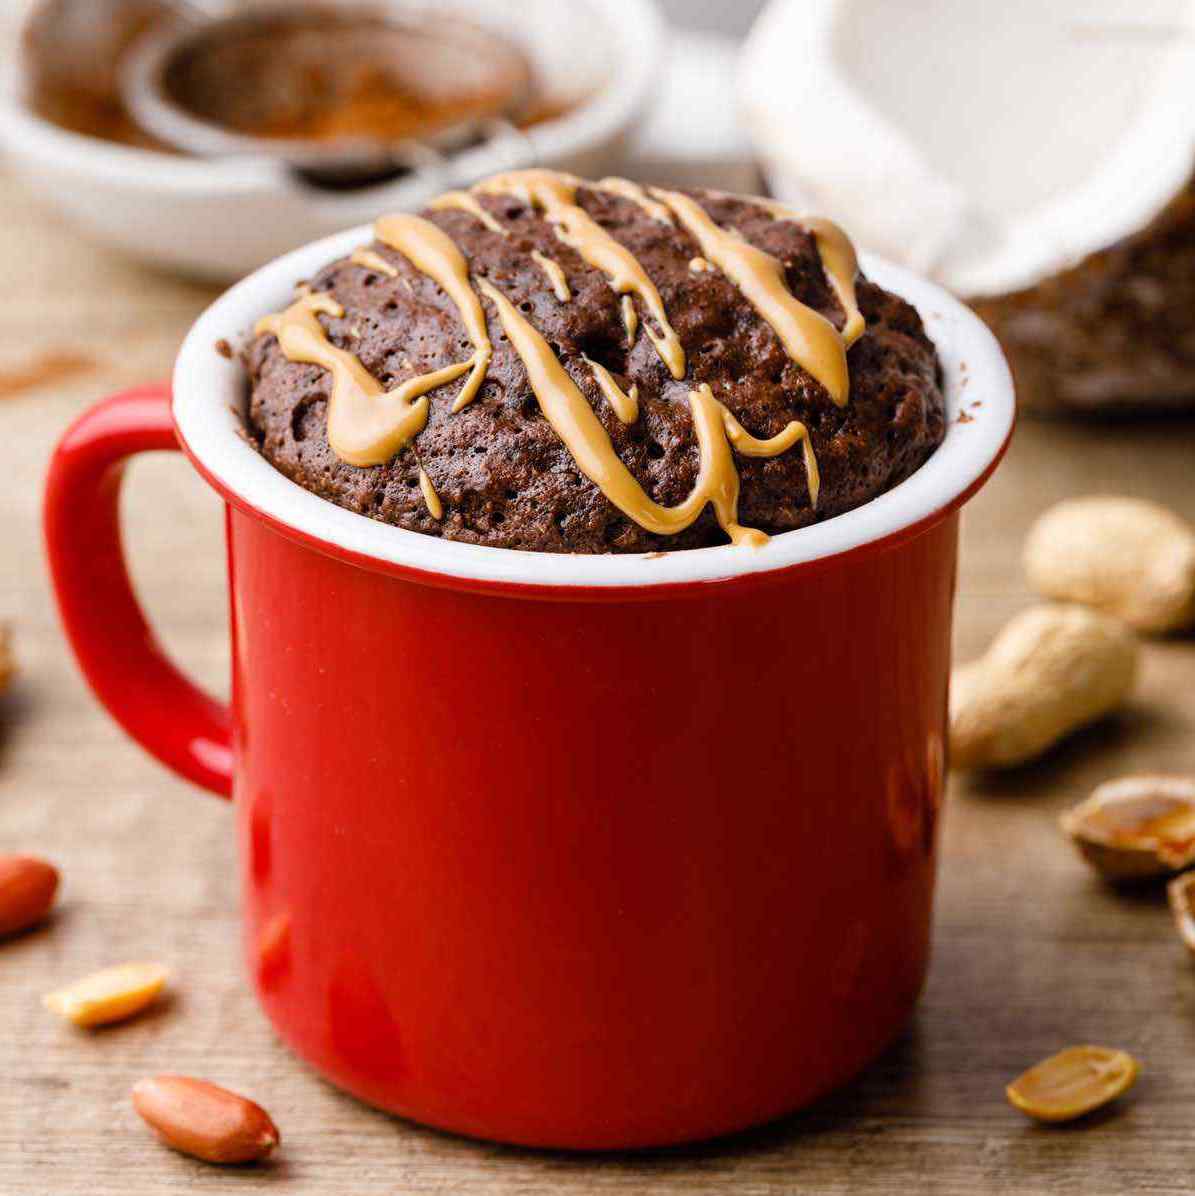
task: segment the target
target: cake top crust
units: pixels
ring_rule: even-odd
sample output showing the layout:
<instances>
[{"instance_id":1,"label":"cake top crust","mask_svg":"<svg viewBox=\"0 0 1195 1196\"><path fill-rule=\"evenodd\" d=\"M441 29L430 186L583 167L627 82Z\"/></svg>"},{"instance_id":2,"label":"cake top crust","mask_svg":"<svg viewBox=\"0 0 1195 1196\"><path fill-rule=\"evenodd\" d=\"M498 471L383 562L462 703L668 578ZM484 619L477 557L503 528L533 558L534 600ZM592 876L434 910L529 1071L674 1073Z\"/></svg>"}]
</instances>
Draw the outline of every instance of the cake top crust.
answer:
<instances>
[{"instance_id":1,"label":"cake top crust","mask_svg":"<svg viewBox=\"0 0 1195 1196\"><path fill-rule=\"evenodd\" d=\"M347 508L409 530L498 547L564 552L645 552L759 541L859 506L912 474L942 440L945 414L936 356L914 308L860 276L850 241L828 220L802 217L767 200L704 192L666 191L616 179L592 183L541 169L503 175L439 198L423 213L382 217L373 241L303 284L292 306L262 320L243 355L252 385L246 426L263 455L296 483Z\"/></svg>"}]
</instances>

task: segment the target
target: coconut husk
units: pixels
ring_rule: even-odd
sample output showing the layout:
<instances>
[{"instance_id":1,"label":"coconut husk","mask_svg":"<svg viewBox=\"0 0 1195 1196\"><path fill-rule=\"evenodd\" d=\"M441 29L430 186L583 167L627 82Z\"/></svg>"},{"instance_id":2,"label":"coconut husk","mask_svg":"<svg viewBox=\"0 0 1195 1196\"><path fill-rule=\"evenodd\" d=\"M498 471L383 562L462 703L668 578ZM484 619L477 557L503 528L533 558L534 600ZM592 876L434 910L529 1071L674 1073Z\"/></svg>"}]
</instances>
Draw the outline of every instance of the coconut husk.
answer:
<instances>
[{"instance_id":1,"label":"coconut husk","mask_svg":"<svg viewBox=\"0 0 1195 1196\"><path fill-rule=\"evenodd\" d=\"M1195 176L1146 228L1032 287L1002 296L978 298L969 301L1001 341L1013 372L1021 409L1041 413L1109 414L1171 411L1195 407Z\"/></svg>"}]
</instances>

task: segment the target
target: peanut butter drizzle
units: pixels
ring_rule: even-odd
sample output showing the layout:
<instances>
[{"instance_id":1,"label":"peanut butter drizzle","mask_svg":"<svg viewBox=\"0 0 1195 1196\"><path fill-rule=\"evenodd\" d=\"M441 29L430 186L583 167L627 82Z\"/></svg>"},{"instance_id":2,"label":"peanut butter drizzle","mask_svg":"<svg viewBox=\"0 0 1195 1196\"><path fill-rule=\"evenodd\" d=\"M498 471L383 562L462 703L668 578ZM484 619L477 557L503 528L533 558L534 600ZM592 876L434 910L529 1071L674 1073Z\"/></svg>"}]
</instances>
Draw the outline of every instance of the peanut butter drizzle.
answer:
<instances>
[{"instance_id":1,"label":"peanut butter drizzle","mask_svg":"<svg viewBox=\"0 0 1195 1196\"><path fill-rule=\"evenodd\" d=\"M820 471L815 452L806 426L799 421L792 421L778 434L765 440L758 439L746 431L728 408L720 404L727 436L737 452L744 456L768 458L782 454L800 439L802 443L811 506L816 509L820 490Z\"/></svg>"},{"instance_id":2,"label":"peanut butter drizzle","mask_svg":"<svg viewBox=\"0 0 1195 1196\"><path fill-rule=\"evenodd\" d=\"M532 259L540 266L547 278L559 302L567 302L571 300L571 292L563 269L556 261L537 250L531 252Z\"/></svg>"},{"instance_id":3,"label":"peanut butter drizzle","mask_svg":"<svg viewBox=\"0 0 1195 1196\"><path fill-rule=\"evenodd\" d=\"M366 466L386 463L426 426L429 406L426 393L463 375L470 367L470 362L455 364L408 380L388 393L354 355L331 344L316 315L320 314L343 318L344 308L326 293L304 293L286 310L259 320L254 334L273 333L288 361L317 365L331 373L332 389L328 404L327 439L336 455L351 465Z\"/></svg>"},{"instance_id":4,"label":"peanut butter drizzle","mask_svg":"<svg viewBox=\"0 0 1195 1196\"><path fill-rule=\"evenodd\" d=\"M494 216L481 206L474 195L467 191L459 190L451 190L432 200L429 206L432 210L440 211L452 209L463 211L473 216L488 229L505 237L509 235L507 230L498 222Z\"/></svg>"},{"instance_id":5,"label":"peanut butter drizzle","mask_svg":"<svg viewBox=\"0 0 1195 1196\"><path fill-rule=\"evenodd\" d=\"M422 467L419 468L419 483L423 498L429 512L434 519L439 520L443 517L443 509L441 501L430 479Z\"/></svg>"},{"instance_id":6,"label":"peanut butter drizzle","mask_svg":"<svg viewBox=\"0 0 1195 1196\"><path fill-rule=\"evenodd\" d=\"M733 459L726 418L729 414L705 383L688 394L700 453L700 470L692 493L676 507L664 507L652 501L619 458L607 434L590 405L542 336L488 280L478 279L479 289L494 303L507 336L524 365L541 410L582 471L618 509L650 533L675 535L693 524L707 504L713 505L718 522L734 544L763 544L768 538L763 532L741 526L737 520L739 477ZM761 442L739 429L743 441L754 455L776 455L801 435L790 426L780 436Z\"/></svg>"},{"instance_id":7,"label":"peanut butter drizzle","mask_svg":"<svg viewBox=\"0 0 1195 1196\"><path fill-rule=\"evenodd\" d=\"M398 277L399 272L392 264L375 252L361 247L351 255L350 262L366 269L394 278Z\"/></svg>"},{"instance_id":8,"label":"peanut butter drizzle","mask_svg":"<svg viewBox=\"0 0 1195 1196\"><path fill-rule=\"evenodd\" d=\"M828 319L795 298L787 288L783 264L778 259L716 224L699 203L680 193L652 187L651 193L670 208L684 228L697 240L703 256L726 275L776 333L789 357L823 385L839 408L845 405L850 395L845 339Z\"/></svg>"},{"instance_id":9,"label":"peanut butter drizzle","mask_svg":"<svg viewBox=\"0 0 1195 1196\"><path fill-rule=\"evenodd\" d=\"M839 226L826 218L803 216L772 200L756 199L756 203L770 213L774 219L795 222L813 236L825 271L833 292L847 317L842 336L848 349L865 332L866 322L858 306L856 284L858 272L858 259L853 243Z\"/></svg>"},{"instance_id":10,"label":"peanut butter drizzle","mask_svg":"<svg viewBox=\"0 0 1195 1196\"><path fill-rule=\"evenodd\" d=\"M432 278L454 302L476 351L464 367L472 370L452 406L452 412L458 412L472 402L485 378L492 356L492 346L488 336L486 321L480 302L470 283L468 263L454 242L440 229L428 220L412 214L395 214L380 218L374 226L377 239L400 252L422 273Z\"/></svg>"},{"instance_id":11,"label":"peanut butter drizzle","mask_svg":"<svg viewBox=\"0 0 1195 1196\"><path fill-rule=\"evenodd\" d=\"M512 196L531 207L542 211L561 241L575 250L588 264L606 275L610 286L620 295L637 297L660 328L659 334L649 327L645 330L664 363L676 379L684 378L686 354L669 322L658 290L634 255L602 228L575 200L580 181L572 176L542 169L532 169L497 175L476 185L473 191L483 194Z\"/></svg>"},{"instance_id":12,"label":"peanut butter drizzle","mask_svg":"<svg viewBox=\"0 0 1195 1196\"><path fill-rule=\"evenodd\" d=\"M587 184L593 189L617 195L639 206L649 217L658 222L670 226L674 226L672 214L664 204L652 199L640 185L628 179L613 176L604 178L595 184Z\"/></svg>"},{"instance_id":13,"label":"peanut butter drizzle","mask_svg":"<svg viewBox=\"0 0 1195 1196\"><path fill-rule=\"evenodd\" d=\"M600 391L619 419L626 424L634 423L638 418L639 411L637 385L632 385L629 393L622 390L609 371L599 363L585 357Z\"/></svg>"},{"instance_id":14,"label":"peanut butter drizzle","mask_svg":"<svg viewBox=\"0 0 1195 1196\"><path fill-rule=\"evenodd\" d=\"M624 295L621 301L621 316L627 336L628 345L633 346L636 338L638 327L638 314L634 306L633 300L630 295Z\"/></svg>"}]
</instances>

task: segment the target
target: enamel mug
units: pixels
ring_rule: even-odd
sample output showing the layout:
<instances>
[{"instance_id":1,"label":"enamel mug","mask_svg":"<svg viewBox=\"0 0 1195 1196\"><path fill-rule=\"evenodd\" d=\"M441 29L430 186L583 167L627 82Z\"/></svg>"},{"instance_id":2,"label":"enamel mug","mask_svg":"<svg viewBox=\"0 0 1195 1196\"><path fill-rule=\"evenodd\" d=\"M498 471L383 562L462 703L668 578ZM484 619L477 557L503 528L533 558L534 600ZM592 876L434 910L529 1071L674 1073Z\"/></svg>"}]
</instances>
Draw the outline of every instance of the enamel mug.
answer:
<instances>
[{"instance_id":1,"label":"enamel mug","mask_svg":"<svg viewBox=\"0 0 1195 1196\"><path fill-rule=\"evenodd\" d=\"M49 557L64 625L87 680L130 735L166 765L232 803L239 842L247 971L278 1034L321 1074L369 1103L433 1126L510 1143L585 1149L657 1146L725 1134L796 1110L859 1072L905 1025L926 975L941 800L959 509L995 468L1011 434L1014 396L1005 363L985 326L945 292L879 260L864 259L866 274L916 305L941 356L949 408L946 441L915 475L857 510L752 548L728 546L650 556L538 554L453 543L387 526L321 500L276 472L239 432L247 385L241 367L214 350L287 302L295 282L371 238L360 228L280 258L229 291L200 318L181 349L171 386L152 386L103 401L69 428L51 464L44 514ZM169 664L134 599L122 555L117 505L123 466L135 453L179 449L226 503L232 657L232 704L214 702Z\"/></svg>"}]
</instances>

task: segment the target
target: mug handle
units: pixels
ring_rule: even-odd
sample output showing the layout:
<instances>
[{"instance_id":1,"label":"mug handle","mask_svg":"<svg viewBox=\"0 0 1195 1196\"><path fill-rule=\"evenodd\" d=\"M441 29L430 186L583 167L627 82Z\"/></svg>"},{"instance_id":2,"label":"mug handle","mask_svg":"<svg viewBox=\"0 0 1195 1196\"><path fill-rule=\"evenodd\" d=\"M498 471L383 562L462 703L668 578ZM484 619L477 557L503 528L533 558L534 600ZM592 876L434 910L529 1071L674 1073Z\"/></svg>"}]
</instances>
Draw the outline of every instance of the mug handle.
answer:
<instances>
[{"instance_id":1,"label":"mug handle","mask_svg":"<svg viewBox=\"0 0 1195 1196\"><path fill-rule=\"evenodd\" d=\"M220 796L232 796L232 726L229 709L199 689L165 656L135 596L125 563L119 517L119 498L126 460L144 451L181 451L173 427L169 386L157 384L131 390L99 402L74 421L60 441L50 463L45 495L44 530L50 571L60 616L79 665L95 693L119 723L144 748L177 773Z\"/></svg>"}]
</instances>

